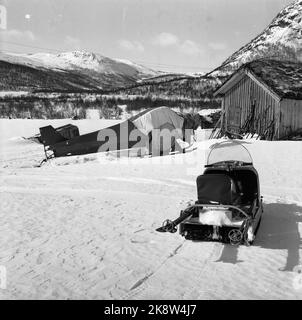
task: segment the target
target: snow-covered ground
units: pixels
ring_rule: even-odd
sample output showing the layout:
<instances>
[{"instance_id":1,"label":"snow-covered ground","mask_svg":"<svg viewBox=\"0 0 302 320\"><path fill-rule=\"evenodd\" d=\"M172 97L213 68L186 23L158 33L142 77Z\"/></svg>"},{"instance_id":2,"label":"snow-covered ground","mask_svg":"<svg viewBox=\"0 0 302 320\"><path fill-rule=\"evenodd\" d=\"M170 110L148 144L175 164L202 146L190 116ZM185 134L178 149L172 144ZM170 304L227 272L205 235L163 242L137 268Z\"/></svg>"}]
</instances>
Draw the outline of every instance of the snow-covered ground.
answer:
<instances>
[{"instance_id":1,"label":"snow-covered ground","mask_svg":"<svg viewBox=\"0 0 302 320\"><path fill-rule=\"evenodd\" d=\"M36 167L43 158L43 146L21 138L38 132L40 126L51 124L56 126L72 122L79 126L81 133L90 132L114 122L99 120L70 121L66 120L2 120L0 122L0 268L7 271L6 289L0 289L0 299L28 298L65 299L252 299L260 298L275 299L302 299L301 275L297 271L302 263L301 241L302 227L302 142L271 142L247 140L243 142L250 151L260 176L261 190L264 197L264 216L254 245L236 247L220 243L186 241L177 234L162 234L155 231L165 218L176 218L180 209L185 207L187 201L196 199L195 179L203 170L207 148L216 141L203 140L204 132L199 131L196 147L189 153L156 158L118 158L113 154L95 154L55 159L40 167Z\"/></svg>"}]
</instances>

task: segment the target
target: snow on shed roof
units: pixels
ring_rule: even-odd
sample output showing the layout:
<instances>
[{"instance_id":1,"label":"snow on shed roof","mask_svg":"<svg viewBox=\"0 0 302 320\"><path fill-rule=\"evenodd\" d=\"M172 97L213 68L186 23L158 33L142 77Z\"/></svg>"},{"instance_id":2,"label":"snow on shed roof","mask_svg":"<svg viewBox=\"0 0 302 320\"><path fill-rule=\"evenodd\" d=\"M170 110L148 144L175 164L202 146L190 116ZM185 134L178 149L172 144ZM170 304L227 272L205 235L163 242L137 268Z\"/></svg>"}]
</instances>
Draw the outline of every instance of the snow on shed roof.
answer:
<instances>
[{"instance_id":1,"label":"snow on shed roof","mask_svg":"<svg viewBox=\"0 0 302 320\"><path fill-rule=\"evenodd\" d=\"M266 86L281 99L289 99L302 100L302 62L282 61L276 60L262 59L250 62L244 65L227 80L215 93L216 95L225 93L245 75L250 73Z\"/></svg>"}]
</instances>

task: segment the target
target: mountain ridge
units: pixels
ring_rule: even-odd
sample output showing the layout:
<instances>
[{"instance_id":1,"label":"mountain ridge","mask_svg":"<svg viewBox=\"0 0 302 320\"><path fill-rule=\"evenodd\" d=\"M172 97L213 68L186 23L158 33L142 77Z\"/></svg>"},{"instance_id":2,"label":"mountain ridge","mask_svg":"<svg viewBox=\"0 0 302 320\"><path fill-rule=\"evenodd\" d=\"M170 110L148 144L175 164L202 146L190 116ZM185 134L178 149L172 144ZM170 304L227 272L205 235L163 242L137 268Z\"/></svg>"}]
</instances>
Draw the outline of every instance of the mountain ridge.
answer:
<instances>
[{"instance_id":1,"label":"mountain ridge","mask_svg":"<svg viewBox=\"0 0 302 320\"><path fill-rule=\"evenodd\" d=\"M278 57L282 60L293 60L302 61L302 0L295 0L279 12L276 16L266 28L249 42L237 50L230 56L218 67L211 71L208 75L216 76L218 71L220 76L226 76L238 69L242 65L258 58L273 58L277 59Z\"/></svg>"},{"instance_id":2,"label":"mountain ridge","mask_svg":"<svg viewBox=\"0 0 302 320\"><path fill-rule=\"evenodd\" d=\"M147 83L145 87L138 85L134 88L121 89L127 94L144 94L153 96L159 94L186 96L191 98L208 99L213 99L213 92L236 71L243 65L254 60L265 58L284 61L302 61L302 0L296 0L280 11L267 27L258 35L245 45L231 55L219 66L205 75L193 79L188 77L187 79L169 79L169 81L163 81L159 83Z\"/></svg>"},{"instance_id":3,"label":"mountain ridge","mask_svg":"<svg viewBox=\"0 0 302 320\"><path fill-rule=\"evenodd\" d=\"M5 62L10 62L13 69L13 63L25 66L32 68L29 77L33 82L33 86L24 80L22 91L28 86L30 90L44 90L46 86L50 90L95 90L132 95L163 96L209 99L213 99L213 93L221 83L244 64L254 60L265 58L295 61L302 61L302 0L295 0L279 12L267 27L258 35L231 55L218 67L205 75L197 76L183 75L171 73L167 74L153 70L123 59L112 59L99 54L83 51L64 52L57 54L46 53L8 55L4 53L0 54L0 71L9 71L8 65L3 66ZM36 78L32 75L38 69L41 73L41 77L51 83L58 79L61 84L54 87L43 84L35 86ZM0 82L0 91L13 87L17 90L13 80L6 76L7 85ZM10 70L14 77L27 78L13 70Z\"/></svg>"},{"instance_id":4,"label":"mountain ridge","mask_svg":"<svg viewBox=\"0 0 302 320\"><path fill-rule=\"evenodd\" d=\"M44 90L44 85L39 86L35 77L30 76L34 73L40 73L40 78L53 78L53 82L59 78L60 86L48 87L48 90L73 90L78 90L82 88L84 90L108 90L120 87L132 85L138 81L150 77L154 77L163 73L153 70L126 60L112 59L101 55L86 51L73 51L71 52L64 52L56 54L48 53L20 54L10 53L0 53L0 71L4 72L8 70L10 65L11 72L14 76L18 75L17 69L28 73L28 77L35 82L31 83L23 83L22 87L29 90ZM1 78L0 87L1 90L7 90L11 89L13 80L6 77L6 83ZM69 84L68 75L70 75L71 79L75 78L79 79L79 85L72 81ZM20 78L24 78L24 75L19 74ZM84 87L80 84L85 82Z\"/></svg>"}]
</instances>

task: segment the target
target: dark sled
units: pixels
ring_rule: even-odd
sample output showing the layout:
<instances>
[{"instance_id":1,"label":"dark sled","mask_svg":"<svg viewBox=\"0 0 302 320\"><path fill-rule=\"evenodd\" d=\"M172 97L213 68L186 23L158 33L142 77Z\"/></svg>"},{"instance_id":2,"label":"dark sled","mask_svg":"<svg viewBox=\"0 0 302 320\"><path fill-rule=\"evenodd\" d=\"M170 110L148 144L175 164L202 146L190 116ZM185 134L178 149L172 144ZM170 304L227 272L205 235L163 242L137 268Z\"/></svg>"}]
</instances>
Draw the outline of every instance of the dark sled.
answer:
<instances>
[{"instance_id":1,"label":"dark sled","mask_svg":"<svg viewBox=\"0 0 302 320\"><path fill-rule=\"evenodd\" d=\"M247 149L240 143L233 141L227 141L212 145L203 174L197 177L197 193L198 199L194 204L183 210L178 218L174 221L166 220L161 227L156 230L160 232L169 232L173 233L177 231L176 225L179 225L179 230L180 234L189 240L204 241L219 241L234 244L252 244L255 238L261 219L263 211L262 200L260 193L259 180L257 172L253 165L252 159Z\"/></svg>"},{"instance_id":2,"label":"dark sled","mask_svg":"<svg viewBox=\"0 0 302 320\"><path fill-rule=\"evenodd\" d=\"M26 138L26 139L34 141L38 143L46 144L50 144L54 142L63 141L71 139L75 137L79 136L79 130L77 126L71 124L67 124L56 128L51 127L53 126L48 126L40 128L40 133L30 137ZM55 136L55 138L53 141L53 136Z\"/></svg>"}]
</instances>

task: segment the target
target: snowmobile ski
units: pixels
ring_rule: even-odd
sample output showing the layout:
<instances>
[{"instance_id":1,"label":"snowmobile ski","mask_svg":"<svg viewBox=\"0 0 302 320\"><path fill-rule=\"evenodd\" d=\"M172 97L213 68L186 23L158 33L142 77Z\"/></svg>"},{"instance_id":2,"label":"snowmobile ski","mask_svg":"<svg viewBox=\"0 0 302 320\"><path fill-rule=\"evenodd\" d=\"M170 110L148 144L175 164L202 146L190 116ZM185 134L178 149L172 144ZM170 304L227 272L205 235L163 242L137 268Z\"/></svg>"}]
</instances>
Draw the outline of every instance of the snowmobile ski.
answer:
<instances>
[{"instance_id":1,"label":"snowmobile ski","mask_svg":"<svg viewBox=\"0 0 302 320\"><path fill-rule=\"evenodd\" d=\"M187 210L189 211L183 210L185 211L181 211L180 216L176 219L172 221L172 220L167 219L163 222L162 226L156 229L156 231L161 232L168 232L173 233L177 232L177 230L176 226L188 218L193 214L192 210Z\"/></svg>"}]
</instances>

